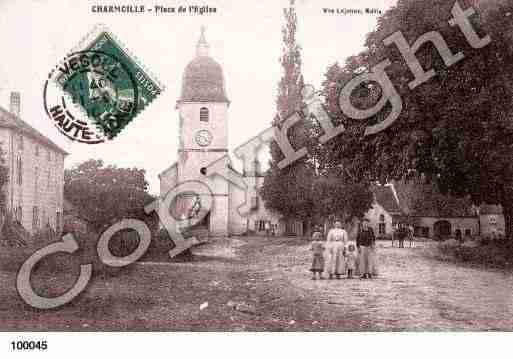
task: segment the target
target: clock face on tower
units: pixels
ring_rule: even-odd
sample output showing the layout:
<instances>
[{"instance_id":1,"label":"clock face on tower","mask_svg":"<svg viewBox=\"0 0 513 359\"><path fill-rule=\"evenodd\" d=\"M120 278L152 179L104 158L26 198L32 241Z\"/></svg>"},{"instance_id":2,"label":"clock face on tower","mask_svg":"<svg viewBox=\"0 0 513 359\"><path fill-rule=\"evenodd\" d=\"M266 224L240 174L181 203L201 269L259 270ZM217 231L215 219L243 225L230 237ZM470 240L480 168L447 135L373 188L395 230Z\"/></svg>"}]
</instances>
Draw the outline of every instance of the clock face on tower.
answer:
<instances>
[{"instance_id":1,"label":"clock face on tower","mask_svg":"<svg viewBox=\"0 0 513 359\"><path fill-rule=\"evenodd\" d=\"M213 136L212 135L208 130L200 130L196 132L195 136L195 140L198 145L204 147L210 145L212 141Z\"/></svg>"}]
</instances>

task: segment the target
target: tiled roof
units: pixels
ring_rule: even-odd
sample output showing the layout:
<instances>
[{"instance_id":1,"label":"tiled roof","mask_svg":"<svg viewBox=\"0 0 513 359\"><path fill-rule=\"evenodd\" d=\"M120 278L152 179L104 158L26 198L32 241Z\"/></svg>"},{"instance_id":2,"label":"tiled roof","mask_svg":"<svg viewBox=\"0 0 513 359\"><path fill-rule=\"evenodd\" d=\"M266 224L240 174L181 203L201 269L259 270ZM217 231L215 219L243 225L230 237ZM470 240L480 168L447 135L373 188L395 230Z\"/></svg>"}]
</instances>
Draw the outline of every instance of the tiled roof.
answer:
<instances>
[{"instance_id":1,"label":"tiled roof","mask_svg":"<svg viewBox=\"0 0 513 359\"><path fill-rule=\"evenodd\" d=\"M372 192L373 192L377 203L381 205L387 212L392 213L400 213L401 211L393 190L391 186L376 186L372 188Z\"/></svg>"},{"instance_id":2,"label":"tiled roof","mask_svg":"<svg viewBox=\"0 0 513 359\"><path fill-rule=\"evenodd\" d=\"M18 130L22 132L29 137L37 141L42 144L47 146L62 154L67 155L68 153L42 134L37 130L22 120L18 117L6 110L0 107L0 127L13 128Z\"/></svg>"},{"instance_id":3,"label":"tiled roof","mask_svg":"<svg viewBox=\"0 0 513 359\"><path fill-rule=\"evenodd\" d=\"M464 217L475 216L475 212L469 199L452 197L448 195L441 194L434 183L430 183L421 178L408 181L395 181L394 186L404 211L412 216L419 217Z\"/></svg>"}]
</instances>

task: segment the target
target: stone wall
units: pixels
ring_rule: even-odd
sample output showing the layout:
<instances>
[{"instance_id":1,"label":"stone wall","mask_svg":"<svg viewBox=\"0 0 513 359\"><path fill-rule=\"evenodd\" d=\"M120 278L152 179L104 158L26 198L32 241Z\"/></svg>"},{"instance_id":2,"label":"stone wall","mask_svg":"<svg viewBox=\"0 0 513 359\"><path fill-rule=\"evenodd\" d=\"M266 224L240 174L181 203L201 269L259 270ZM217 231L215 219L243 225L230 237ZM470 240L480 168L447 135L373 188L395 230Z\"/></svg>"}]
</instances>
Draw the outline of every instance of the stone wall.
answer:
<instances>
[{"instance_id":1,"label":"stone wall","mask_svg":"<svg viewBox=\"0 0 513 359\"><path fill-rule=\"evenodd\" d=\"M428 236L429 238L433 238L435 233L434 228L437 222L445 221L450 223L450 236L454 237L457 230L459 229L464 237L466 232L466 231L470 231L470 236L477 236L479 229L478 217L415 217L416 221L415 227L423 227L429 229Z\"/></svg>"}]
</instances>

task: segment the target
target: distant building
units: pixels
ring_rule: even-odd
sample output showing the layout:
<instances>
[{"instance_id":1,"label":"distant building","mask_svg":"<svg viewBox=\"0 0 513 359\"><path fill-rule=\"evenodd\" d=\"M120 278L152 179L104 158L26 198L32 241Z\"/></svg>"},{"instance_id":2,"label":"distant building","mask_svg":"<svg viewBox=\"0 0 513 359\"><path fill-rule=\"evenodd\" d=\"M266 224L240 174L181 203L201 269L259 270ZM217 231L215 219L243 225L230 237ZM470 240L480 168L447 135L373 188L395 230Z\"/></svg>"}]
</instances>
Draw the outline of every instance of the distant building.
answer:
<instances>
[{"instance_id":1,"label":"distant building","mask_svg":"<svg viewBox=\"0 0 513 359\"><path fill-rule=\"evenodd\" d=\"M386 185L384 186L374 186L372 189L374 200L371 209L366 213L365 217L370 221L370 225L373 229L376 237L389 237L393 232L397 223L404 215L399 205L399 202L394 190L393 185Z\"/></svg>"},{"instance_id":2,"label":"distant building","mask_svg":"<svg viewBox=\"0 0 513 359\"><path fill-rule=\"evenodd\" d=\"M412 223L415 236L431 238L438 238L442 239L459 236L466 237L493 235L493 233L500 234L504 234L504 217L502 213L502 207L484 204L480 206L478 210L466 199L453 199L444 207L438 207L436 201L428 195L418 207L413 202L419 198L415 196L415 191L420 191L422 187L427 185L414 182L409 183L394 181L392 185L399 199L399 204L402 210Z\"/></svg>"},{"instance_id":3,"label":"distant building","mask_svg":"<svg viewBox=\"0 0 513 359\"><path fill-rule=\"evenodd\" d=\"M498 205L482 205L479 209L479 222L481 234L484 236L488 236L503 235L505 234L505 218L504 218L502 206Z\"/></svg>"},{"instance_id":4,"label":"distant building","mask_svg":"<svg viewBox=\"0 0 513 359\"><path fill-rule=\"evenodd\" d=\"M15 219L32 234L47 226L60 231L62 226L64 161L67 152L62 149L38 131L20 119L20 96L18 92L11 95L10 112L0 107L0 145L4 153L4 160L9 169L9 183L2 189L6 196L7 210L11 211Z\"/></svg>"}]
</instances>

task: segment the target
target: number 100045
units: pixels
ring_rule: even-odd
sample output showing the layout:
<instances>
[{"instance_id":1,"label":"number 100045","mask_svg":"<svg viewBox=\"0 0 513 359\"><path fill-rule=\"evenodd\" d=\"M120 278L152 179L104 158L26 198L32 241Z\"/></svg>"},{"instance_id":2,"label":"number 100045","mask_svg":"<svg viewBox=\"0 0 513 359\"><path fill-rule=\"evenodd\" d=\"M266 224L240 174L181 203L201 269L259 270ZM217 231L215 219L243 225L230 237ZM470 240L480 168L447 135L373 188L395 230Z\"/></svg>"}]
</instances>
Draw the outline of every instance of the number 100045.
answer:
<instances>
[{"instance_id":1,"label":"number 100045","mask_svg":"<svg viewBox=\"0 0 513 359\"><path fill-rule=\"evenodd\" d=\"M48 347L47 341L12 341L11 344L11 349L14 350L46 350Z\"/></svg>"}]
</instances>

